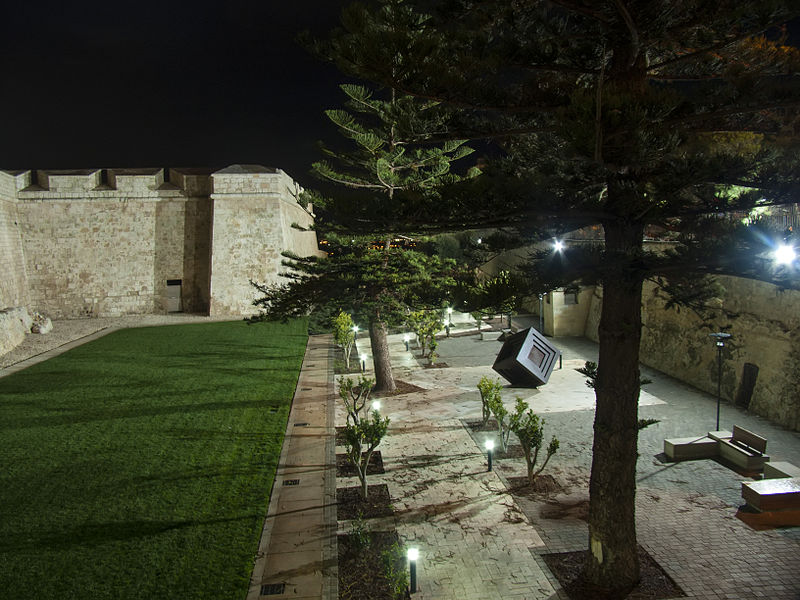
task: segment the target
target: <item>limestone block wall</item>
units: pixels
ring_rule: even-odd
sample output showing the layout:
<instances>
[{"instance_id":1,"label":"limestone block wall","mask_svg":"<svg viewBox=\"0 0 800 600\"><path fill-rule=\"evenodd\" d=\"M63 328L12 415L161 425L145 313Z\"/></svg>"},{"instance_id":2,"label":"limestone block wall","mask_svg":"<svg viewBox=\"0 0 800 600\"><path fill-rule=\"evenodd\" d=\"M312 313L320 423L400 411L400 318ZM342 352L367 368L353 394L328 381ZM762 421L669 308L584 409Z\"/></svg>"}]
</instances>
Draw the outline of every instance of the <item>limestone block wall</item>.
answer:
<instances>
[{"instance_id":1,"label":"limestone block wall","mask_svg":"<svg viewBox=\"0 0 800 600\"><path fill-rule=\"evenodd\" d=\"M710 393L717 394L717 349L709 333L723 329L733 335L723 352L722 397L733 402L741 383L744 363L752 363L760 368L749 409L794 430L800 430L800 291L782 290L771 284L742 278L719 277L726 293L719 299L722 307L738 315L735 319L720 315L707 324L694 313L686 309L666 310L662 299L654 294L654 284L645 284L643 300L643 328L641 344L641 362ZM586 325L586 336L596 341L603 292L599 289L594 292Z\"/></svg>"},{"instance_id":2,"label":"limestone block wall","mask_svg":"<svg viewBox=\"0 0 800 600\"><path fill-rule=\"evenodd\" d=\"M18 175L18 201L26 270L28 274L29 305L53 318L159 313L167 311L167 280L180 280L182 288L182 310L189 312L206 312L208 307L209 200L207 196L188 196L180 187L165 180L162 169L75 172L74 180L67 172L38 171L34 180L30 172Z\"/></svg>"},{"instance_id":3,"label":"limestone block wall","mask_svg":"<svg viewBox=\"0 0 800 600\"><path fill-rule=\"evenodd\" d=\"M14 176L0 171L0 309L11 307L26 306L29 300L28 287L22 243L20 221L16 199L16 190Z\"/></svg>"},{"instance_id":4,"label":"limestone block wall","mask_svg":"<svg viewBox=\"0 0 800 600\"><path fill-rule=\"evenodd\" d=\"M251 165L236 165L212 174L213 226L212 239L210 311L211 316L255 314L256 310L252 303L257 293L250 284L250 280L262 283L280 283L279 273L283 270L281 252L289 250L301 255L318 254L315 233L296 230L292 224L307 227L313 223L313 216L297 204L295 197L299 190L293 180L281 170Z\"/></svg>"}]
</instances>

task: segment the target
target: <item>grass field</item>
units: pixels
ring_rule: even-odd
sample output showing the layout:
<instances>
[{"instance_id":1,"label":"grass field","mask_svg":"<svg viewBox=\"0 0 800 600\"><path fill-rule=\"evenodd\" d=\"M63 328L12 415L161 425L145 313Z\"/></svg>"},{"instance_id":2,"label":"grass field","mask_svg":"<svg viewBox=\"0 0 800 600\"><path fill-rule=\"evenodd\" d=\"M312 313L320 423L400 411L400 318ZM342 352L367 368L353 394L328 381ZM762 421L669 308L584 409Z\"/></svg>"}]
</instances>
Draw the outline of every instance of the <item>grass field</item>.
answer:
<instances>
[{"instance_id":1,"label":"grass field","mask_svg":"<svg viewBox=\"0 0 800 600\"><path fill-rule=\"evenodd\" d=\"M0 380L0 596L4 599L244 599L307 337L305 322L249 325L235 322L122 330Z\"/></svg>"}]
</instances>

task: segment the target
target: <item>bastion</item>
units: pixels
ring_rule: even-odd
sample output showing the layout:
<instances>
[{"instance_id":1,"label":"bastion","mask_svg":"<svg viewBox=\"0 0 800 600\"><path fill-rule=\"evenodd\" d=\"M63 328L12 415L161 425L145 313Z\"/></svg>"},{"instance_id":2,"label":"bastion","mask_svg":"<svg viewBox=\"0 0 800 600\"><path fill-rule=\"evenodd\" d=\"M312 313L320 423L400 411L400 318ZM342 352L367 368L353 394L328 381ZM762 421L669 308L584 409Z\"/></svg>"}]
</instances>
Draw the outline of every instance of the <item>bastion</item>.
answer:
<instances>
[{"instance_id":1,"label":"bastion","mask_svg":"<svg viewBox=\"0 0 800 600\"><path fill-rule=\"evenodd\" d=\"M255 165L233 165L219 171L185 168L53 170L0 171L0 308L23 307L56 319L182 312L238 317L254 313L255 290L248 281L279 283L283 250L305 256L319 253L315 233L307 229L314 223L313 207L297 202L301 188L283 170Z\"/></svg>"}]
</instances>

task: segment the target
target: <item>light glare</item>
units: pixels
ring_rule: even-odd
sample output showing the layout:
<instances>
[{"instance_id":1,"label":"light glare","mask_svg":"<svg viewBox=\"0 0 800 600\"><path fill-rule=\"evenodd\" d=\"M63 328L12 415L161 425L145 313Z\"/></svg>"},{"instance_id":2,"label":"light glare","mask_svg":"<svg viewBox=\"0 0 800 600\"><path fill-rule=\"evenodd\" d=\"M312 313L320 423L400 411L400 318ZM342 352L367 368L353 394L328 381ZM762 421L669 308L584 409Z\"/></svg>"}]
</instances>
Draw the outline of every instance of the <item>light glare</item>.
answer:
<instances>
[{"instance_id":1,"label":"light glare","mask_svg":"<svg viewBox=\"0 0 800 600\"><path fill-rule=\"evenodd\" d=\"M407 550L407 554L408 560L412 561L416 561L418 559L419 555L419 550L416 548L410 548Z\"/></svg>"},{"instance_id":2,"label":"light glare","mask_svg":"<svg viewBox=\"0 0 800 600\"><path fill-rule=\"evenodd\" d=\"M559 251L563 250L564 246L563 242L559 240L556 240L553 245L555 251Z\"/></svg>"},{"instance_id":3,"label":"light glare","mask_svg":"<svg viewBox=\"0 0 800 600\"><path fill-rule=\"evenodd\" d=\"M489 439L485 441L485 448L488 450L492 450L494 447L494 441Z\"/></svg>"},{"instance_id":4,"label":"light glare","mask_svg":"<svg viewBox=\"0 0 800 600\"><path fill-rule=\"evenodd\" d=\"M775 261L779 264L789 264L794 261L796 257L796 253L793 247L788 245L780 245L774 252L774 257Z\"/></svg>"}]
</instances>

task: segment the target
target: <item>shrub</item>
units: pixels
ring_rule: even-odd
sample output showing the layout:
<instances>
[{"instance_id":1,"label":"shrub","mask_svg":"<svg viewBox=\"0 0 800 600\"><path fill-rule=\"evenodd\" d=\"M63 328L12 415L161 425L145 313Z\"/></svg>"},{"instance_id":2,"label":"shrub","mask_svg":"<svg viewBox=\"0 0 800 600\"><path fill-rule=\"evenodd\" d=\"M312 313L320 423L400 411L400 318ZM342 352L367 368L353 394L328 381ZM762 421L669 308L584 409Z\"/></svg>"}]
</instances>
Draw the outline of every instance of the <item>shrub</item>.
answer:
<instances>
[{"instance_id":1,"label":"shrub","mask_svg":"<svg viewBox=\"0 0 800 600\"><path fill-rule=\"evenodd\" d=\"M544 462L538 470L535 469L544 439L543 433L545 421L529 409L529 405L521 398L517 397L515 411L509 418L509 429L516 434L522 446L526 461L528 482L532 484L537 476L543 471L552 455L559 449L559 440L553 436L546 450L546 456Z\"/></svg>"},{"instance_id":2,"label":"shrub","mask_svg":"<svg viewBox=\"0 0 800 600\"><path fill-rule=\"evenodd\" d=\"M483 376L477 384L478 389L481 395L482 409L482 422L485 426L491 414L489 403L493 398L498 397L499 399L502 385L499 379L491 380L487 376Z\"/></svg>"}]
</instances>

